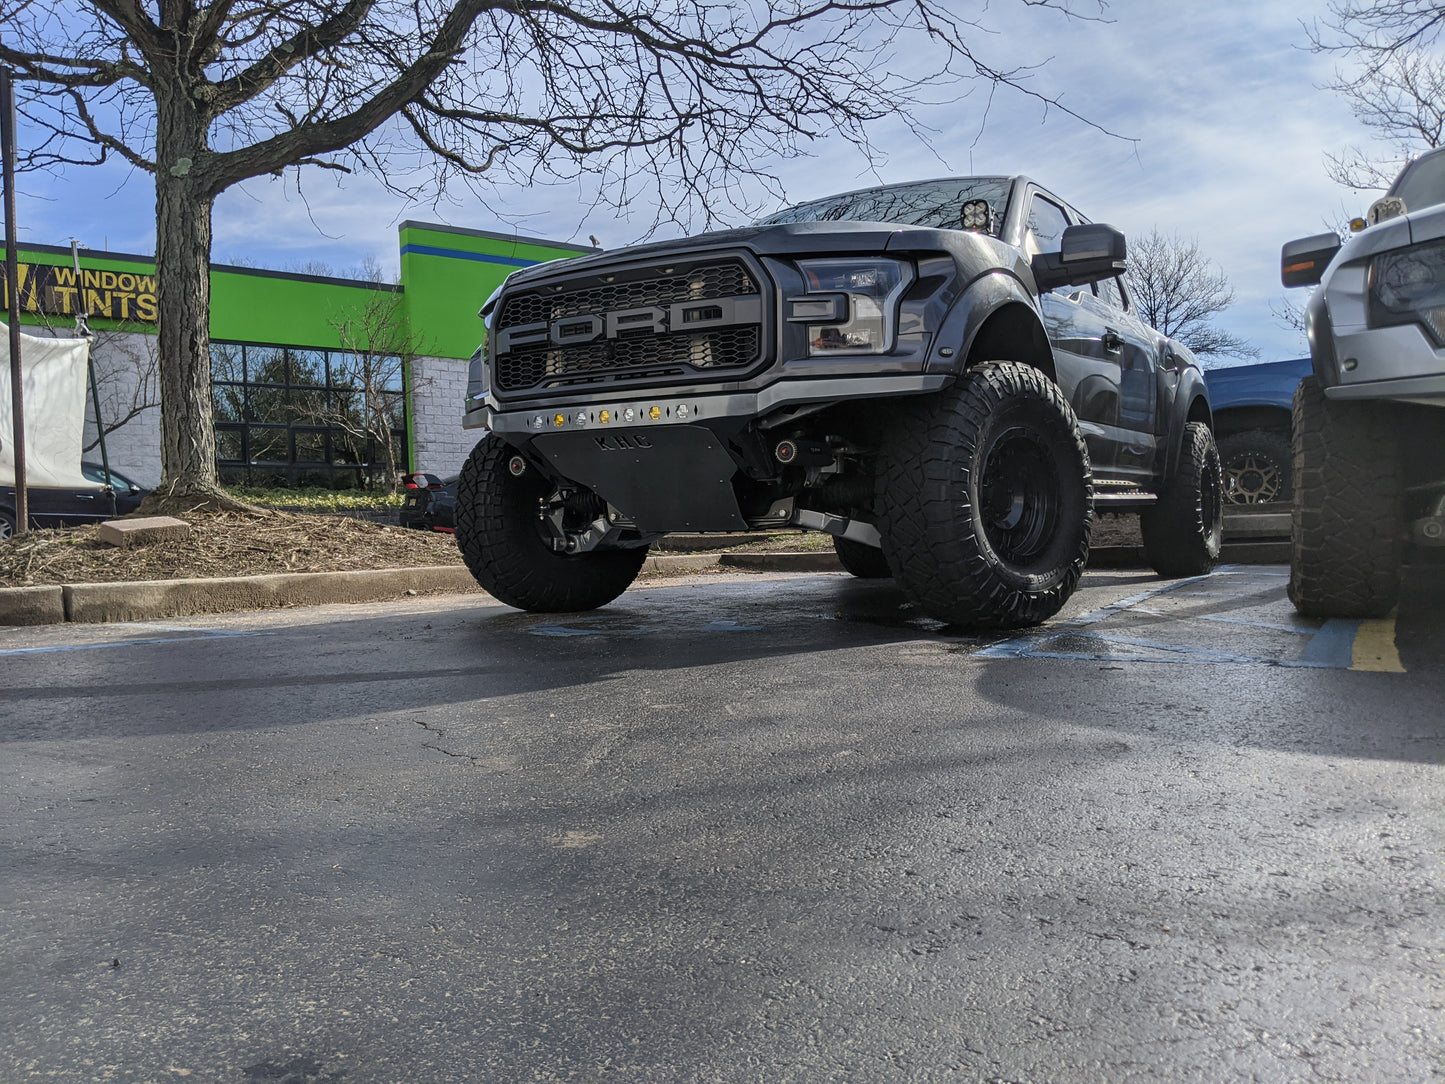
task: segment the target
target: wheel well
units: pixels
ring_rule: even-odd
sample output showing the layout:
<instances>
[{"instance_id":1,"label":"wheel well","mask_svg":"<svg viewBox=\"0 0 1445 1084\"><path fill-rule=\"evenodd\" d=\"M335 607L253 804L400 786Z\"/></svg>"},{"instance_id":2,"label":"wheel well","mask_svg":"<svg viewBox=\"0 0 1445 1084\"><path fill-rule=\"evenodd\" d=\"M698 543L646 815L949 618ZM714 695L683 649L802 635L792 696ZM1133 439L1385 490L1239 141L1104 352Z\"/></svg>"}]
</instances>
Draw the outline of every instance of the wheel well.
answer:
<instances>
[{"instance_id":1,"label":"wheel well","mask_svg":"<svg viewBox=\"0 0 1445 1084\"><path fill-rule=\"evenodd\" d=\"M1283 407L1254 406L1227 408L1215 411L1214 416L1216 435L1221 437L1256 429L1276 431L1287 437L1291 434L1291 412Z\"/></svg>"},{"instance_id":2,"label":"wheel well","mask_svg":"<svg viewBox=\"0 0 1445 1084\"><path fill-rule=\"evenodd\" d=\"M1011 361L1022 362L1040 370L1052 381L1056 381L1056 373L1052 352L1043 329L1033 311L1022 303L1011 303L1001 307L988 317L975 335L969 347L966 368L985 361Z\"/></svg>"},{"instance_id":3,"label":"wheel well","mask_svg":"<svg viewBox=\"0 0 1445 1084\"><path fill-rule=\"evenodd\" d=\"M1202 396L1196 396L1191 403L1185 422L1201 422L1213 429L1211 413L1207 400Z\"/></svg>"}]
</instances>

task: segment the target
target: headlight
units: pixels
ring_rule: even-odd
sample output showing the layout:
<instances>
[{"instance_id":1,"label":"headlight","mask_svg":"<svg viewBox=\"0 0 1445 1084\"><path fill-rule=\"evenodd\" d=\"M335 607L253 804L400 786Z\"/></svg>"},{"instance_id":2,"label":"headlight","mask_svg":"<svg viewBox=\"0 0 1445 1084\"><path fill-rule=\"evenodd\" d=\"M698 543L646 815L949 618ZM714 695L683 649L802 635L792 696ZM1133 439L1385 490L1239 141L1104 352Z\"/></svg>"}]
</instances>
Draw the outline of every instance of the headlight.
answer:
<instances>
[{"instance_id":1,"label":"headlight","mask_svg":"<svg viewBox=\"0 0 1445 1084\"><path fill-rule=\"evenodd\" d=\"M797 262L807 284L807 295L789 299L788 320L807 325L810 356L826 356L885 353L892 348L895 331L895 317L899 299L912 276L911 267L893 259L822 259Z\"/></svg>"},{"instance_id":2,"label":"headlight","mask_svg":"<svg viewBox=\"0 0 1445 1084\"><path fill-rule=\"evenodd\" d=\"M484 342L474 353L469 360L468 367L468 381L466 398L469 403L475 400L479 401L485 398L489 391L489 376L486 347Z\"/></svg>"},{"instance_id":3,"label":"headlight","mask_svg":"<svg viewBox=\"0 0 1445 1084\"><path fill-rule=\"evenodd\" d=\"M1445 241L1435 241L1375 256L1370 265L1367 277L1369 327L1378 327L1415 323L1423 324L1438 345L1445 345Z\"/></svg>"}]
</instances>

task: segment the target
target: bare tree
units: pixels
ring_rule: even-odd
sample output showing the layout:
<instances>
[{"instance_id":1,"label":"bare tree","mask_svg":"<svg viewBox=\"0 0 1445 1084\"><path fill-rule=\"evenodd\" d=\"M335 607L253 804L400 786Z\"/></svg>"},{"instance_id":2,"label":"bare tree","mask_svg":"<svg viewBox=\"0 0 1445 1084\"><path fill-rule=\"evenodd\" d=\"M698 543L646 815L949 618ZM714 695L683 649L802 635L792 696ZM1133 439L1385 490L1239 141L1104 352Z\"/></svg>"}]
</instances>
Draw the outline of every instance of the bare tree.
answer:
<instances>
[{"instance_id":1,"label":"bare tree","mask_svg":"<svg viewBox=\"0 0 1445 1084\"><path fill-rule=\"evenodd\" d=\"M88 421L97 424L97 436L83 447L86 452L98 446L102 433L107 437L147 411L159 406L159 361L155 336L137 331L127 331L123 327L115 330L97 330L92 333L91 354L106 359L94 367L95 391L101 405L101 417L97 423L92 402L87 402Z\"/></svg>"},{"instance_id":2,"label":"bare tree","mask_svg":"<svg viewBox=\"0 0 1445 1084\"><path fill-rule=\"evenodd\" d=\"M961 78L1010 87L1073 116L1059 101L1029 87L1030 71L991 67L969 45L979 26L950 0L775 0L734 4L695 0L229 0L0 0L0 61L18 68L27 132L26 168L43 169L120 159L154 179L161 365L163 492L225 500L216 483L207 328L212 205L218 194L242 180L298 168L372 172L397 192L440 194L448 177L537 181L596 174L606 202L625 206L646 183L661 217L712 216L745 206L758 185L777 187L765 163L804 150L821 135L839 133L869 153L872 123L898 117L918 131L910 110ZM1074 16L1068 0L1017 0L1028 7Z\"/></svg>"},{"instance_id":3,"label":"bare tree","mask_svg":"<svg viewBox=\"0 0 1445 1084\"><path fill-rule=\"evenodd\" d=\"M1233 304L1234 293L1224 272L1201 253L1197 239L1186 239L1178 235L1164 235L1156 228L1145 236L1130 239L1127 281L1143 322L1177 340L1202 357L1227 356L1241 358L1259 357L1259 351L1245 340L1216 326L1210 319Z\"/></svg>"},{"instance_id":4,"label":"bare tree","mask_svg":"<svg viewBox=\"0 0 1445 1084\"><path fill-rule=\"evenodd\" d=\"M1425 0L1341 0L1330 5L1327 19L1310 27L1310 42L1315 51L1336 53L1349 58L1351 71L1340 70L1328 87L1344 96L1354 116L1385 149L1373 152L1353 146L1338 154L1326 153L1326 171L1333 181L1354 190L1387 189L1409 158L1445 143L1445 61L1434 47L1445 24L1445 5Z\"/></svg>"},{"instance_id":5,"label":"bare tree","mask_svg":"<svg viewBox=\"0 0 1445 1084\"><path fill-rule=\"evenodd\" d=\"M371 485L379 483L388 492L395 492L399 482L399 459L394 433L404 426L403 390L415 391L427 383L412 372L412 362L425 351L425 336L410 331L399 317L401 294L378 291L359 306L330 321L346 353L345 373L332 375L331 389L316 421L344 433L351 441L354 458L372 463Z\"/></svg>"},{"instance_id":6,"label":"bare tree","mask_svg":"<svg viewBox=\"0 0 1445 1084\"><path fill-rule=\"evenodd\" d=\"M1328 86L1346 98L1356 119L1369 130L1371 137L1388 148L1382 156L1352 146L1340 154L1326 153L1326 173L1337 183L1355 190L1376 190L1388 188L1409 158L1441 145L1445 135L1445 60L1416 49L1396 51L1350 78L1340 76Z\"/></svg>"}]
</instances>

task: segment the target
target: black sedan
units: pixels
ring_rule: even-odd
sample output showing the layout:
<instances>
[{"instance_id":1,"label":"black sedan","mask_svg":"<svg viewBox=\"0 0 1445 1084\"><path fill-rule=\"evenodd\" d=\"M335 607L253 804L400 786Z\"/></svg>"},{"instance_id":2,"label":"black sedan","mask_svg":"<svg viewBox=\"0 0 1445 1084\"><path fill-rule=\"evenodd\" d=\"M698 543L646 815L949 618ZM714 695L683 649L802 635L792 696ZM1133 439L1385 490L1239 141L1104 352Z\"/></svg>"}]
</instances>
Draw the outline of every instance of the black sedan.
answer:
<instances>
[{"instance_id":1,"label":"black sedan","mask_svg":"<svg viewBox=\"0 0 1445 1084\"><path fill-rule=\"evenodd\" d=\"M82 475L96 484L92 487L27 487L29 518L32 526L38 528L74 526L98 522L135 511L149 490L113 469L108 472L109 488L107 488L107 472L101 464L86 462L82 464ZM0 539L11 537L16 525L13 486L0 486Z\"/></svg>"},{"instance_id":2,"label":"black sedan","mask_svg":"<svg viewBox=\"0 0 1445 1084\"><path fill-rule=\"evenodd\" d=\"M417 529L454 533L454 513L457 496L458 475L452 475L444 479L432 474L419 473L406 476L405 500L399 514L399 525Z\"/></svg>"}]
</instances>

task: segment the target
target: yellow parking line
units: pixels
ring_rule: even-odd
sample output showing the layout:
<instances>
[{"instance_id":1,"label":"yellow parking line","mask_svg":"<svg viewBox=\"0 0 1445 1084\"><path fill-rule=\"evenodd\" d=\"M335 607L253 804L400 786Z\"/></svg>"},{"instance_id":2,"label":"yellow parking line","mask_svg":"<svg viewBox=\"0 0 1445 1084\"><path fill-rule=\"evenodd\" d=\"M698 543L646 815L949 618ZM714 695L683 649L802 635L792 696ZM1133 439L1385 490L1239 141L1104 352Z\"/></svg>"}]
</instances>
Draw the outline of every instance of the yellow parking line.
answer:
<instances>
[{"instance_id":1,"label":"yellow parking line","mask_svg":"<svg viewBox=\"0 0 1445 1084\"><path fill-rule=\"evenodd\" d=\"M1361 621L1353 642L1351 670L1398 673L1406 672L1400 660L1395 640L1395 614L1391 613L1387 618Z\"/></svg>"}]
</instances>

